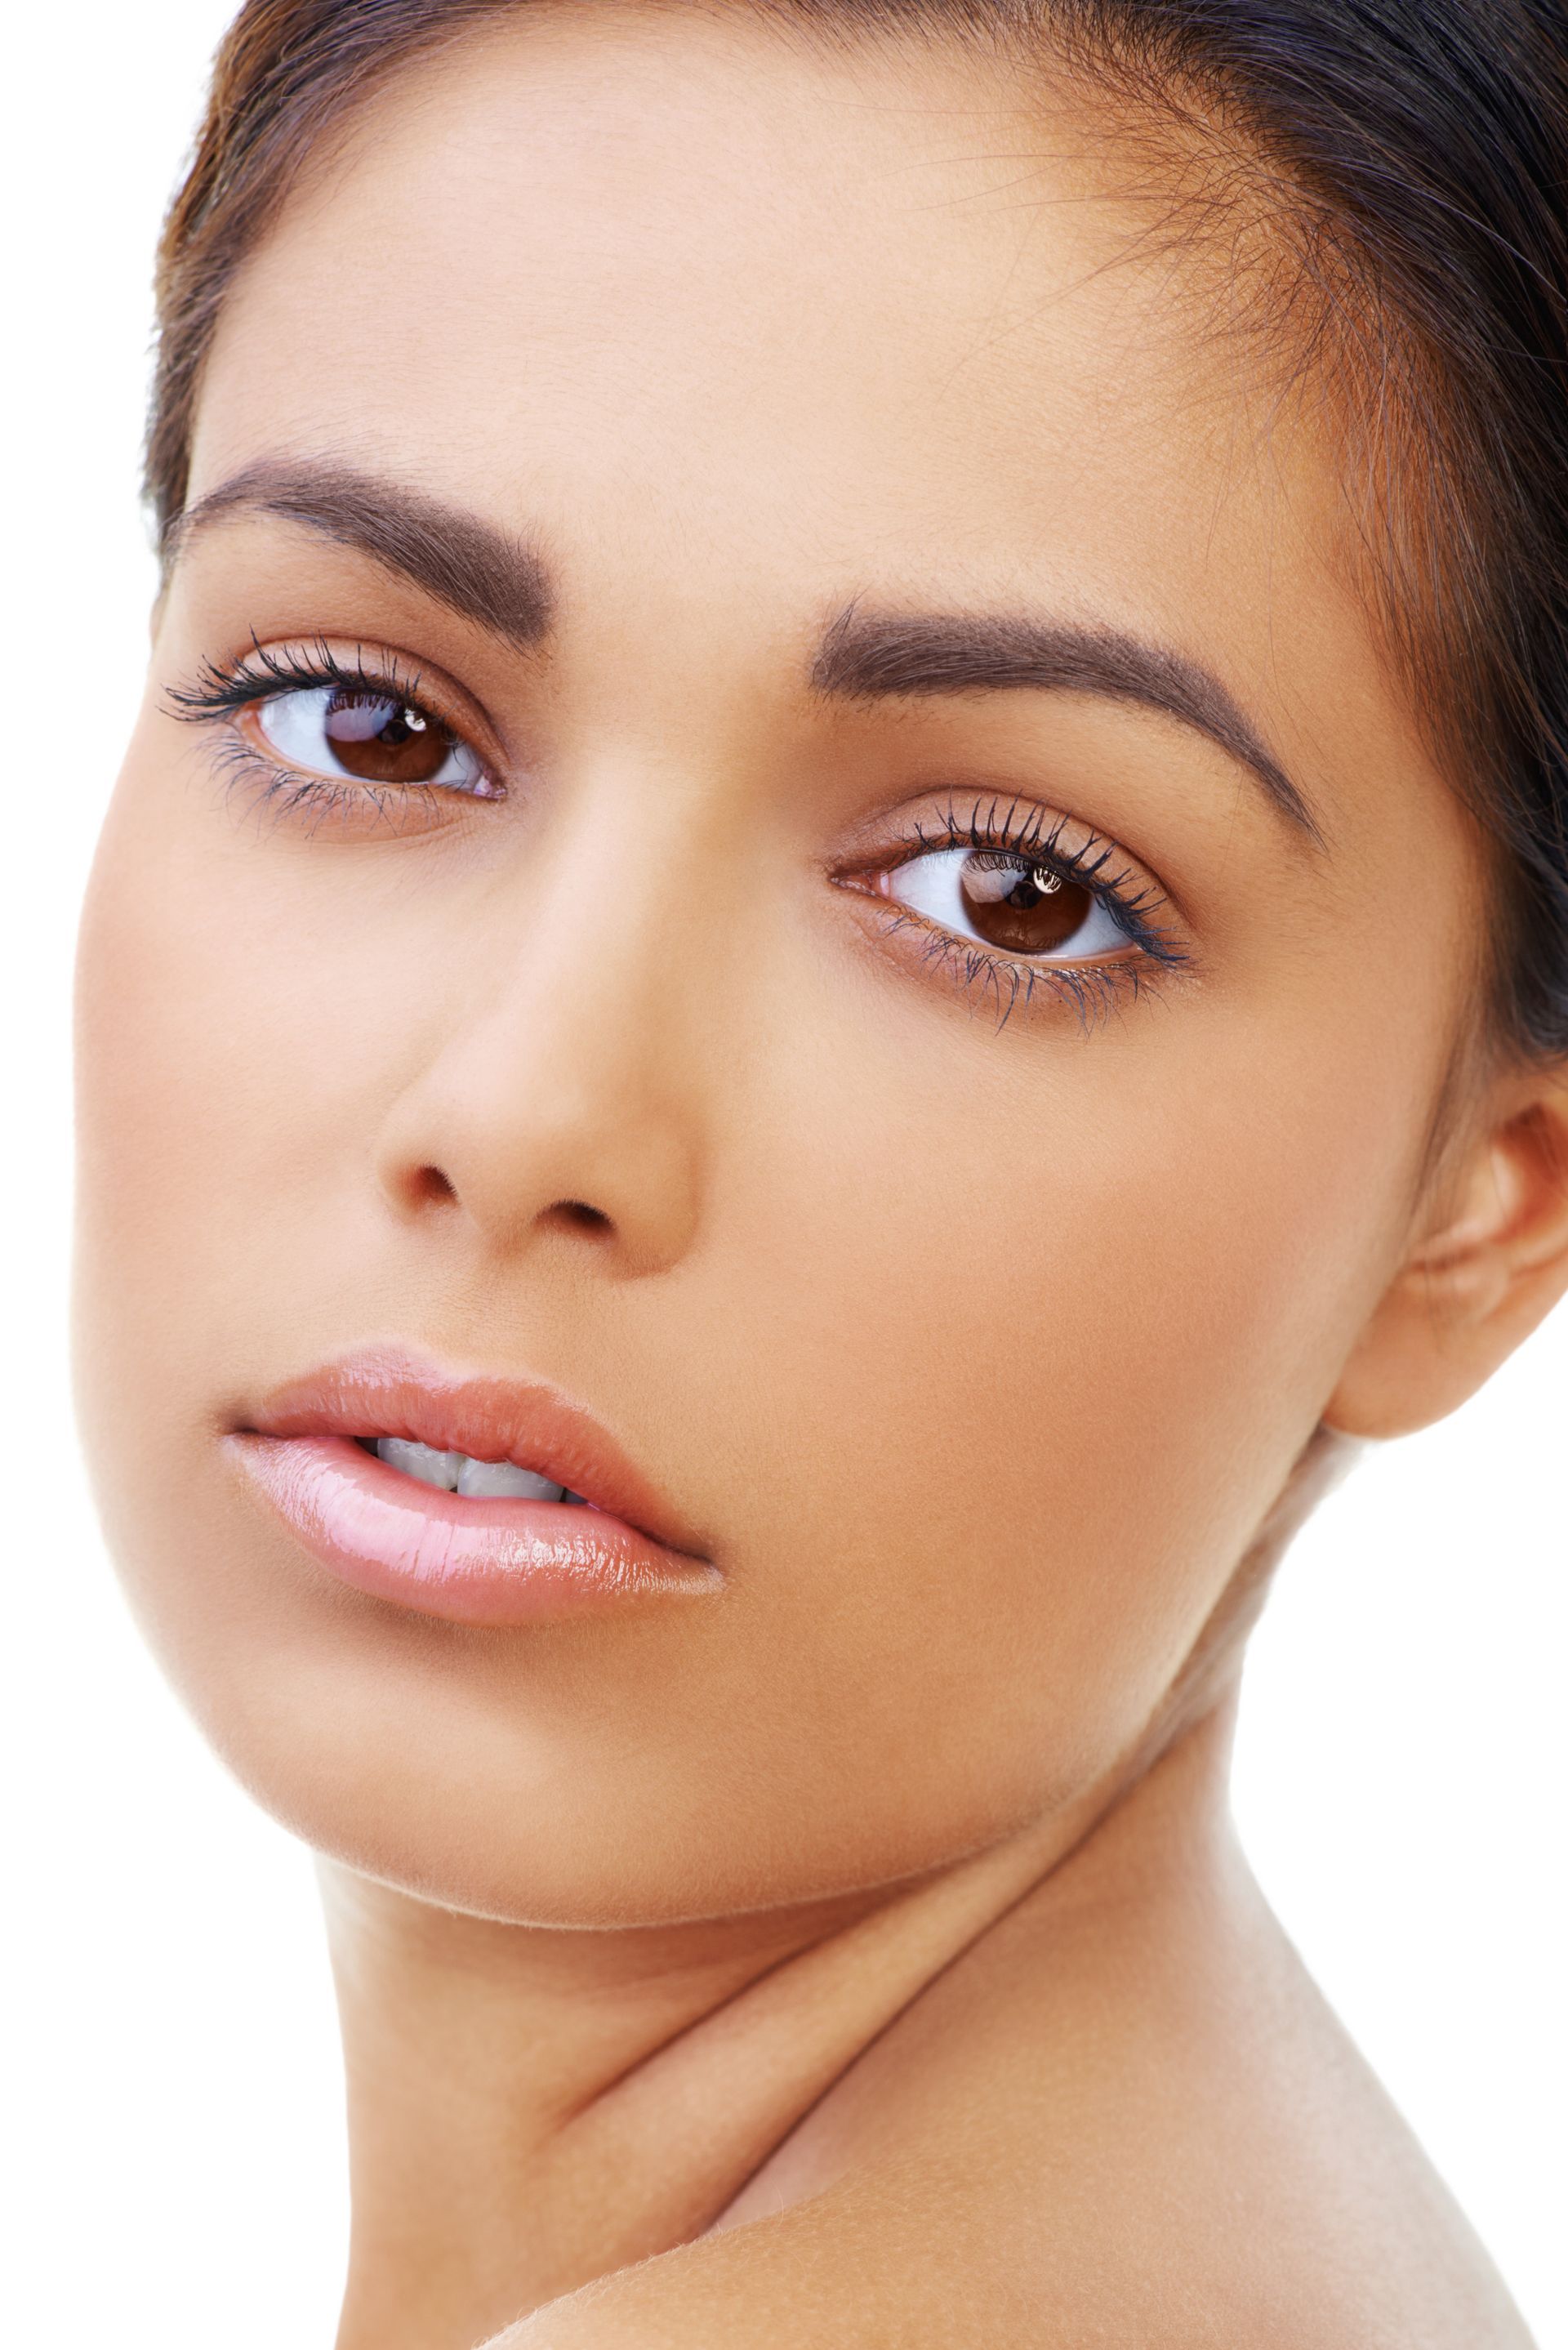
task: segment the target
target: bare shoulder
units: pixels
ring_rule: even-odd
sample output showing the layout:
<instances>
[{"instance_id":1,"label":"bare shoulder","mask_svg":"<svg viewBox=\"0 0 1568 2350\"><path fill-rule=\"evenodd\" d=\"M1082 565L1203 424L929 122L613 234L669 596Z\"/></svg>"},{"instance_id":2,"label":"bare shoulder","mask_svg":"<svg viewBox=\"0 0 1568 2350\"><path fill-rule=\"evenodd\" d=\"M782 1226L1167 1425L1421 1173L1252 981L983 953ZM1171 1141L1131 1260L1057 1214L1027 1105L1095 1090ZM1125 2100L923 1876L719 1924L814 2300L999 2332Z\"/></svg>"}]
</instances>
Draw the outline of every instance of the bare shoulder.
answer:
<instances>
[{"instance_id":1,"label":"bare shoulder","mask_svg":"<svg viewBox=\"0 0 1568 2350\"><path fill-rule=\"evenodd\" d=\"M1272 1923L1262 1911L1248 1939L1208 1963L1065 1970L1057 1942L1047 1998L1027 1951L998 1937L981 1962L934 1988L797 2131L711 2234L550 2304L501 2339L494 2350L1049 2350L1100 2340L1170 2350L1532 2350L1529 2334L1482 2248Z\"/></svg>"},{"instance_id":2,"label":"bare shoulder","mask_svg":"<svg viewBox=\"0 0 1568 2350\"><path fill-rule=\"evenodd\" d=\"M1135 2216L1118 2256L1103 2265L1060 2241L1064 2214L1041 2211L1033 2241L1019 2241L1016 2214L983 2211L961 2179L945 2181L917 2160L623 2271L541 2310L485 2350L1076 2350L1086 2341L1139 2345L1139 2350L1532 2350L1529 2337L1501 2287L1456 2272L1449 2261L1417 2290L1369 2266L1352 2279L1336 2248L1333 2278L1309 2272L1314 2228L1289 2240L1284 2211L1251 2259L1166 2260L1165 2223L1143 2235ZM1190 2209L1185 2225L1203 2230L1210 2215Z\"/></svg>"},{"instance_id":3,"label":"bare shoulder","mask_svg":"<svg viewBox=\"0 0 1568 2350\"><path fill-rule=\"evenodd\" d=\"M1324 2199L1303 2205L1300 2178L1234 2178L1217 2200L1210 2183L1166 2179L1162 2194L1127 2193L1096 2164L1072 2188L1052 2168L1000 2183L986 2165L968 2172L921 2154L865 2171L809 2199L618 2272L539 2311L486 2350L1075 2350L1087 2340L1135 2344L1149 2350L1532 2350L1528 2334L1488 2262L1445 2211L1412 2212L1397 2182L1365 2182L1349 2222Z\"/></svg>"},{"instance_id":4,"label":"bare shoulder","mask_svg":"<svg viewBox=\"0 0 1568 2350\"><path fill-rule=\"evenodd\" d=\"M961 2247L940 2220L937 2199L918 2172L901 2178L860 2179L786 2211L698 2241L604 2280L541 2310L484 2350L882 2350L940 2344L949 2350L1005 2350L1012 2341L1045 2350L1038 2311L1028 2326L1006 2321L999 2295L978 2290Z\"/></svg>"}]
</instances>

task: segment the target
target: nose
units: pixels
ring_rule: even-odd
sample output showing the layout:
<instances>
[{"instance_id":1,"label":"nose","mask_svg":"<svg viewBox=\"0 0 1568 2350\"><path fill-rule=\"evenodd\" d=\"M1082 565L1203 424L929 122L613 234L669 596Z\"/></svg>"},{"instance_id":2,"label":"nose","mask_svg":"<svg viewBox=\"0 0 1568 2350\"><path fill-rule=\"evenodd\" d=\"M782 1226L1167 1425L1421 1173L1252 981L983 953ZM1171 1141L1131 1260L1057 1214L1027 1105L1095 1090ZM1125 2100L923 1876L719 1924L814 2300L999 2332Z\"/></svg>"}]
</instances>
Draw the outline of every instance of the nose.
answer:
<instances>
[{"instance_id":1,"label":"nose","mask_svg":"<svg viewBox=\"0 0 1568 2350\"><path fill-rule=\"evenodd\" d=\"M382 1194L398 1215L415 1222L461 1218L490 1251L512 1255L543 1243L590 1251L607 1273L626 1277L667 1270L689 1251L701 1222L705 1127L703 1051L694 1009L705 992L690 926L669 919L683 894L656 851L634 862L567 848L549 874L522 890L493 887L450 927L431 958L421 1066L399 1089L378 1138L374 1168Z\"/></svg>"}]
</instances>

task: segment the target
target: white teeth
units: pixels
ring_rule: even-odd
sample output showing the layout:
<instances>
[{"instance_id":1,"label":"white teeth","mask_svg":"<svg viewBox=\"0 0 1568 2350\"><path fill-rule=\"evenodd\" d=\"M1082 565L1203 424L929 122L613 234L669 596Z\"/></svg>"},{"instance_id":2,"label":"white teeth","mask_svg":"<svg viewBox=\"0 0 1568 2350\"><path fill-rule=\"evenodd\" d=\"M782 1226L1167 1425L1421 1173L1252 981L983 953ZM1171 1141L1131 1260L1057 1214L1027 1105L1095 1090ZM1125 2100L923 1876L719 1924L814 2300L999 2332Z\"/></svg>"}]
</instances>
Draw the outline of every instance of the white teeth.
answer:
<instances>
[{"instance_id":1,"label":"white teeth","mask_svg":"<svg viewBox=\"0 0 1568 2350\"><path fill-rule=\"evenodd\" d=\"M493 1462L462 1458L455 1490L462 1495L472 1497L510 1497L551 1502L562 1500L562 1486L508 1461Z\"/></svg>"},{"instance_id":2,"label":"white teeth","mask_svg":"<svg viewBox=\"0 0 1568 2350\"><path fill-rule=\"evenodd\" d=\"M402 1473L432 1487L475 1498L520 1498L549 1502L579 1501L581 1497L566 1492L560 1485L509 1461L478 1461L455 1451L441 1451L413 1440L388 1437L376 1440L375 1450L379 1458Z\"/></svg>"},{"instance_id":3,"label":"white teeth","mask_svg":"<svg viewBox=\"0 0 1568 2350\"><path fill-rule=\"evenodd\" d=\"M466 1457L460 1452L440 1451L415 1441L392 1438L378 1439L375 1450L379 1457L402 1473L432 1487L451 1492L457 1490Z\"/></svg>"}]
</instances>

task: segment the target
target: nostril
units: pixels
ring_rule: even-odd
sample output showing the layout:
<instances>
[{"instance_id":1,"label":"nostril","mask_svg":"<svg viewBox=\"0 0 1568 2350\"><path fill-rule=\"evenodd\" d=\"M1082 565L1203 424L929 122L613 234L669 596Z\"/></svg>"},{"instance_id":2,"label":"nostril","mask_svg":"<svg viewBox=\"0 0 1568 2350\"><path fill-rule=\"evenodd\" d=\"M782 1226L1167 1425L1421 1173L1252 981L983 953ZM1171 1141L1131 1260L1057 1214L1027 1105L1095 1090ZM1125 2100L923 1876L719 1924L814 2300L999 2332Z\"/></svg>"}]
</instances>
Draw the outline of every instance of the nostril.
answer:
<instances>
[{"instance_id":1,"label":"nostril","mask_svg":"<svg viewBox=\"0 0 1568 2350\"><path fill-rule=\"evenodd\" d=\"M556 1201L550 1212L558 1220L575 1229L587 1232L607 1232L611 1227L611 1220L607 1214L587 1203L574 1199Z\"/></svg>"},{"instance_id":2,"label":"nostril","mask_svg":"<svg viewBox=\"0 0 1568 2350\"><path fill-rule=\"evenodd\" d=\"M449 1203L456 1199L454 1185L439 1167L429 1165L417 1170L410 1180L409 1191L411 1201L417 1205Z\"/></svg>"}]
</instances>

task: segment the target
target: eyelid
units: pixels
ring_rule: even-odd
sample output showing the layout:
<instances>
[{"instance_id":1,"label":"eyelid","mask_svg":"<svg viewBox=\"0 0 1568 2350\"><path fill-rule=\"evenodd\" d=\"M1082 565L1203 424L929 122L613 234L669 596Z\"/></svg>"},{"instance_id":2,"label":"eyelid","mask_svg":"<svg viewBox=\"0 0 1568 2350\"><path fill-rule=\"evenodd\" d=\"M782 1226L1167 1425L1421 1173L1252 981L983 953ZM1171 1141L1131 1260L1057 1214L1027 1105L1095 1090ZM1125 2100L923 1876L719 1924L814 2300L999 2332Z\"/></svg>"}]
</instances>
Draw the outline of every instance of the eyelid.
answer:
<instances>
[{"instance_id":1,"label":"eyelid","mask_svg":"<svg viewBox=\"0 0 1568 2350\"><path fill-rule=\"evenodd\" d=\"M1036 841L1062 840L1071 848L1088 841L1111 841L1102 827L1029 790L979 782L955 785L944 780L858 822L836 860L841 871L892 862L899 852L911 857L949 846L1006 847L1022 852ZM1139 863L1127 851L1128 863Z\"/></svg>"},{"instance_id":2,"label":"eyelid","mask_svg":"<svg viewBox=\"0 0 1568 2350\"><path fill-rule=\"evenodd\" d=\"M1024 793L971 786L906 802L857 827L852 841L828 867L828 878L877 916L877 946L908 973L912 958L907 938L922 970L944 972L948 992L995 1007L999 1031L1017 1015L1074 1014L1085 1035L1109 1013L1179 978L1194 962L1190 930L1177 902L1156 875L1100 828ZM1079 960L1018 957L941 926L886 891L865 886L869 876L886 877L919 858L963 847L992 849L1055 865L1082 881L1084 866L1101 861L1134 883L1131 906L1143 919L1124 924L1129 951ZM1129 908L1128 893L1104 886L1095 893L1122 917ZM1062 854L1047 857L1046 842Z\"/></svg>"},{"instance_id":3,"label":"eyelid","mask_svg":"<svg viewBox=\"0 0 1568 2350\"><path fill-rule=\"evenodd\" d=\"M203 656L195 686L171 686L165 690L178 717L221 723L284 693L318 689L344 672L349 682L396 692L436 719L471 749L487 771L503 780L516 762L484 704L438 665L386 642L362 637L336 636L323 631L312 635L300 632L263 639L253 632L244 649L220 660ZM298 674L267 675L273 663L280 672L296 667ZM333 664L306 676L314 661ZM255 689L241 693L234 690L243 681ZM210 701L203 696L203 685L213 690Z\"/></svg>"},{"instance_id":4,"label":"eyelid","mask_svg":"<svg viewBox=\"0 0 1568 2350\"><path fill-rule=\"evenodd\" d=\"M1053 865L1133 919L1128 937L1157 960L1177 962L1191 960L1185 948L1190 929L1180 905L1161 879L1116 839L1092 823L1024 792L971 785L911 801L860 827L850 852L838 858L835 878L853 888L857 877L888 873L919 858L960 847L997 851Z\"/></svg>"}]
</instances>

